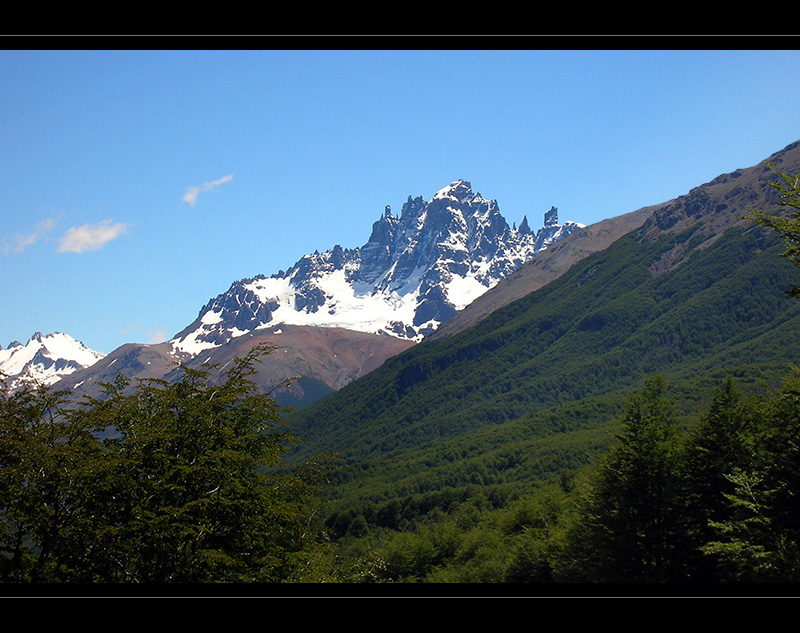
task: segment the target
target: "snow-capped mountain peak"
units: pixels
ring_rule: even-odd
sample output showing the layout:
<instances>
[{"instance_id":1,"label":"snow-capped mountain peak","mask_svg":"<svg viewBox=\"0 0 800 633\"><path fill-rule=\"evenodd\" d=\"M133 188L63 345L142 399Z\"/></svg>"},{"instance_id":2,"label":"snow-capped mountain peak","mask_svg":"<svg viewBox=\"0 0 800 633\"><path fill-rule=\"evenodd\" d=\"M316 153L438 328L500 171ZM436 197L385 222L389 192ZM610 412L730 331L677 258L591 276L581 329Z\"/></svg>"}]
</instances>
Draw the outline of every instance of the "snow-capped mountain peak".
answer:
<instances>
[{"instance_id":1,"label":"snow-capped mountain peak","mask_svg":"<svg viewBox=\"0 0 800 633\"><path fill-rule=\"evenodd\" d=\"M463 180L458 180L441 189L433 196L432 200L443 199L448 199L460 202L470 196L477 195L479 198L481 193L473 194L470 183Z\"/></svg>"},{"instance_id":2,"label":"snow-capped mountain peak","mask_svg":"<svg viewBox=\"0 0 800 633\"><path fill-rule=\"evenodd\" d=\"M409 196L397 217L388 205L373 226L369 239L361 248L347 249L337 245L333 249L304 256L285 272L240 280L203 307L195 321L171 340L175 349L193 354L222 344L239 335L278 324L332 326L419 340L549 245L583 227L575 222L558 223L557 209L553 206L545 215L543 228L534 234L525 217L518 228L510 228L496 204L473 191L469 181L457 180L436 192L429 201Z\"/></svg>"},{"instance_id":3,"label":"snow-capped mountain peak","mask_svg":"<svg viewBox=\"0 0 800 633\"><path fill-rule=\"evenodd\" d=\"M36 331L24 346L19 341L13 341L6 350L0 347L0 373L4 374L12 387L21 380L30 380L44 384L51 384L78 369L90 366L105 356L89 348L67 334L58 332L46 335Z\"/></svg>"}]
</instances>

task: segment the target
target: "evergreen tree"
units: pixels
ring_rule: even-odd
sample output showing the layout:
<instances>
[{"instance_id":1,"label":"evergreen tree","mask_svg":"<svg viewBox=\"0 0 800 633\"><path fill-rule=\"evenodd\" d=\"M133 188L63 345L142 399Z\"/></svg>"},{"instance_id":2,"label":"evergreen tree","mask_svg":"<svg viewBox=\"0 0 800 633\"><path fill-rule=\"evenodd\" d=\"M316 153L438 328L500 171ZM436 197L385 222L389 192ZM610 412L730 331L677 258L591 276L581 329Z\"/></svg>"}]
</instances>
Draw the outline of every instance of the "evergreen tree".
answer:
<instances>
[{"instance_id":1,"label":"evergreen tree","mask_svg":"<svg viewBox=\"0 0 800 633\"><path fill-rule=\"evenodd\" d=\"M727 477L733 486L733 491L724 495L730 501L730 511L722 520L710 521L709 526L714 530L717 538L703 545L702 551L716 560L721 573L721 581L751 582L789 580L791 576L787 574L786 560L794 557L795 548L776 527L773 516L774 502L772 498L775 491L765 489L763 474L756 472L750 472L737 469Z\"/></svg>"},{"instance_id":2,"label":"evergreen tree","mask_svg":"<svg viewBox=\"0 0 800 633\"><path fill-rule=\"evenodd\" d=\"M800 578L800 439L800 374L796 371L786 378L778 390L748 403L748 416L750 420L745 439L749 449L747 459L739 462L731 461L727 476L729 490L723 493L728 502L726 512L711 518L710 526L713 530L713 538L702 548L705 553L716 558L723 573L722 580L744 581L795 582Z\"/></svg>"},{"instance_id":3,"label":"evergreen tree","mask_svg":"<svg viewBox=\"0 0 800 633\"><path fill-rule=\"evenodd\" d=\"M751 450L748 434L752 432L752 425L748 426L748 410L732 378L729 376L715 393L706 412L691 433L684 456L684 514L687 549L687 562L693 581L714 581L719 579L716 567L716 558L708 551L703 554L700 548L715 536L711 522L719 522L730 514L729 495L734 493L736 484L729 477L734 468L744 468L749 462Z\"/></svg>"},{"instance_id":4,"label":"evergreen tree","mask_svg":"<svg viewBox=\"0 0 800 633\"><path fill-rule=\"evenodd\" d=\"M680 487L677 475L673 472L676 444L671 401L664 397L664 381L660 376L646 379L643 389L630 400L626 414L621 422L622 430L611 450L603 462L577 522L570 532L560 565L562 579L615 583L666 582L680 579L681 571L675 552L680 519L677 502Z\"/></svg>"}]
</instances>

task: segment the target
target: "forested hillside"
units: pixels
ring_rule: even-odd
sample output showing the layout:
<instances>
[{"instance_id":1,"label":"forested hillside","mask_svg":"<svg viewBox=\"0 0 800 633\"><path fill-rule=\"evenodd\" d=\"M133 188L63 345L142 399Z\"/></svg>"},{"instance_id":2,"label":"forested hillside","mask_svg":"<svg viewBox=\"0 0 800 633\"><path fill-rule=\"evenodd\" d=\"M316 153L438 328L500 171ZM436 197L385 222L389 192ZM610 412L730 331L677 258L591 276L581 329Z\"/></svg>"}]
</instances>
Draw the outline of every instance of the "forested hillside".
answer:
<instances>
[{"instance_id":1,"label":"forested hillside","mask_svg":"<svg viewBox=\"0 0 800 633\"><path fill-rule=\"evenodd\" d=\"M358 467L358 489L374 464L385 464L375 478L392 484L405 479L403 472L423 454L437 455L466 434L478 437L503 433L504 425L529 428L533 434L542 431L532 420L544 417L561 418L555 428L579 424L593 429L598 419L583 412L579 421L555 413L556 406L589 411L611 396L637 388L648 374L663 373L692 400L704 397L726 374L733 373L747 386L780 377L800 351L800 344L793 334L800 323L800 305L784 293L795 273L791 264L779 258L780 242L759 227L733 228L707 248L696 250L687 262L657 276L649 271L651 263L687 236L666 235L656 241L641 243L632 233L604 252L591 256L544 289L497 312L460 336L421 345L385 363L381 368L315 406L289 417L294 429L311 440L310 445L324 452L339 452ZM445 465L433 456L434 469L426 469L426 478ZM465 471L461 483L469 483L471 477ZM466 467L458 462L448 469Z\"/></svg>"},{"instance_id":2,"label":"forested hillside","mask_svg":"<svg viewBox=\"0 0 800 633\"><path fill-rule=\"evenodd\" d=\"M752 543L735 531L776 520L766 510L772 490L789 494L787 470L773 488L756 489L766 464L793 460L769 436L792 432L774 413L794 393L793 366L800 354L796 333L800 320L800 304L786 292L797 281L797 269L783 253L781 236L743 217L757 199L773 212L781 206L774 173L761 164L755 189L732 184L748 172L725 176L658 210L648 222L602 251L587 257L544 288L499 310L461 334L420 344L313 407L290 416L290 423L315 449L340 454L341 466L329 495L329 529L356 552L380 552L387 579L441 581L544 581L677 582L792 577L792 544ZM607 561L589 561L570 535L583 530L602 486L618 505L609 512L622 524L601 526L592 547L599 552L632 525L618 516L624 502L637 514L636 502L663 504L658 511L698 522L653 539L665 550L655 555L646 544L622 543L620 552L647 548L650 568L606 569ZM624 477L610 464L629 442L641 441L638 419L658 419L652 436L632 454L661 461L636 465L641 475L625 474L623 483L603 484L603 478ZM717 467L715 500L729 509L712 519L690 501L702 484L695 472ZM708 428L721 399L736 411L733 431ZM707 449L697 434L727 434L713 440L727 444L714 467L704 461ZM653 470L667 474L653 489L622 486ZM760 570L755 561L762 556L777 565ZM727 187L724 199L712 195L715 187ZM642 552L630 554L642 565Z\"/></svg>"}]
</instances>

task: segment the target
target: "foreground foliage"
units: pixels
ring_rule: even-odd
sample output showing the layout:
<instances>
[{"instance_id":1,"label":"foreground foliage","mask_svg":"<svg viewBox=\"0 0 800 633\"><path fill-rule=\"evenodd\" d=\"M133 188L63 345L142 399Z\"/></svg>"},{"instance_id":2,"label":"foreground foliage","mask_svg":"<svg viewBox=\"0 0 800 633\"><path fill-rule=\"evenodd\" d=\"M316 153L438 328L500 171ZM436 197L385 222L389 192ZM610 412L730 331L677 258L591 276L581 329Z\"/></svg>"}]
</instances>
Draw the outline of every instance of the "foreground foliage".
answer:
<instances>
[{"instance_id":1,"label":"foreground foliage","mask_svg":"<svg viewBox=\"0 0 800 633\"><path fill-rule=\"evenodd\" d=\"M311 560L316 571L324 569L322 553L308 522L323 472L310 462L290 471L282 467L282 453L296 440L281 427L280 409L268 395L256 393L248 379L258 356L271 350L261 347L236 362L222 385L212 385L206 372L185 369L181 381L171 384L158 380L145 381L134 387L121 379L107 385L104 397L67 408L65 394L28 386L18 391L2 390L0 405L0 580L21 582L274 582L300 579Z\"/></svg>"},{"instance_id":2,"label":"foreground foliage","mask_svg":"<svg viewBox=\"0 0 800 633\"><path fill-rule=\"evenodd\" d=\"M795 500L800 462L796 441L800 428L800 372L794 370L776 390L742 397L730 378L719 388L696 425L683 433L670 422L670 409L655 385L647 383L623 420L623 430L598 474L565 541L566 578L576 580L624 582L732 582L749 581L794 582L800 579L800 507ZM642 417L637 399L647 401L648 415Z\"/></svg>"}]
</instances>

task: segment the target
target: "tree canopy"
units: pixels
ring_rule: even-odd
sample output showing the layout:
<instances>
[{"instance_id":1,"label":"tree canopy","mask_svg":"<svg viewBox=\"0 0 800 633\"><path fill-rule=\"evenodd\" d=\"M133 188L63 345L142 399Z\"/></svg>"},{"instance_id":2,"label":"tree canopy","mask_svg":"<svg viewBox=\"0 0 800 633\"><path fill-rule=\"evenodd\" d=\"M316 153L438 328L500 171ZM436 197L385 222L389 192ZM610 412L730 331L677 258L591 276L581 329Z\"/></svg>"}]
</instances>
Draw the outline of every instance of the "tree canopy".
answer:
<instances>
[{"instance_id":1,"label":"tree canopy","mask_svg":"<svg viewBox=\"0 0 800 633\"><path fill-rule=\"evenodd\" d=\"M103 396L74 405L63 392L27 385L18 390L2 389L0 402L0 579L14 582L275 582L297 579L317 546L309 522L324 470L310 462L291 469L285 468L281 456L296 440L283 425L281 409L269 395L257 392L249 378L257 360L272 349L260 345L234 364L220 384L214 384L207 371L184 368L180 381L147 380L134 385L121 378L106 386Z\"/></svg>"}]
</instances>

